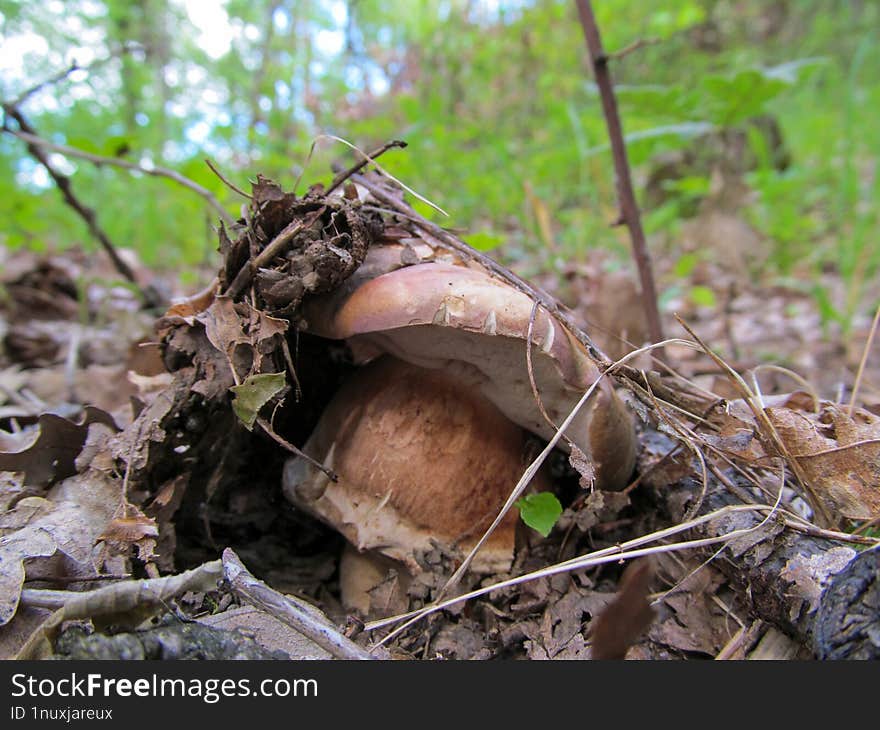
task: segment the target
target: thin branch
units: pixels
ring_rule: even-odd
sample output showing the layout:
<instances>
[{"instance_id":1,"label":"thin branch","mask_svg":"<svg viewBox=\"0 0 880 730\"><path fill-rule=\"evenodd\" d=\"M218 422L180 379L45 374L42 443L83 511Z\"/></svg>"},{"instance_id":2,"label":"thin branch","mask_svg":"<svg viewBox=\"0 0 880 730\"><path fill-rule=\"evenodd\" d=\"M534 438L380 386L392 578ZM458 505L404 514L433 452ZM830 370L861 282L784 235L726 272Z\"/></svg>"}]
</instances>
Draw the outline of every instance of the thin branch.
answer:
<instances>
[{"instance_id":1,"label":"thin branch","mask_svg":"<svg viewBox=\"0 0 880 730\"><path fill-rule=\"evenodd\" d=\"M639 274L642 293L642 303L646 316L650 338L655 342L662 340L663 335L651 262L631 179L626 147L608 63L609 57L605 54L590 0L576 0L577 6L604 112L614 161L621 218L627 224L631 237L633 253Z\"/></svg>"},{"instance_id":2,"label":"thin branch","mask_svg":"<svg viewBox=\"0 0 880 730\"><path fill-rule=\"evenodd\" d=\"M242 196L250 200L253 200L253 196L245 192L228 180L217 168L210 159L205 158L205 163L209 168L218 178L223 183L232 190Z\"/></svg>"},{"instance_id":3,"label":"thin branch","mask_svg":"<svg viewBox=\"0 0 880 730\"><path fill-rule=\"evenodd\" d=\"M217 211L221 218L229 225L234 224L234 219L219 202L210 191L186 177L171 169L162 167L148 167L119 158L102 156L90 153L69 146L54 143L37 136L31 129L22 127L21 131L8 129L3 130L26 142L30 148L45 148L68 156L86 160L98 166L107 165L140 172L147 175L170 179L200 196ZM4 109L12 116L5 104Z\"/></svg>"},{"instance_id":4,"label":"thin branch","mask_svg":"<svg viewBox=\"0 0 880 730\"><path fill-rule=\"evenodd\" d=\"M314 467L322 472L333 482L338 482L339 477L336 473L301 450L286 440L275 432L270 423L263 418L258 416L256 422L266 434L282 447L299 458L301 458Z\"/></svg>"},{"instance_id":5,"label":"thin branch","mask_svg":"<svg viewBox=\"0 0 880 730\"><path fill-rule=\"evenodd\" d=\"M391 140L368 154L357 152L362 155L363 159L351 167L338 174L334 179L325 193L329 195L343 183L355 174L359 172L368 164L392 148L397 148L404 149L409 145L403 140Z\"/></svg>"},{"instance_id":6,"label":"thin branch","mask_svg":"<svg viewBox=\"0 0 880 730\"><path fill-rule=\"evenodd\" d=\"M869 334L864 349L854 384L848 410L848 414L851 418L858 404L858 394L863 377L865 368L880 321L880 307L879 305L873 319Z\"/></svg>"},{"instance_id":7,"label":"thin branch","mask_svg":"<svg viewBox=\"0 0 880 730\"><path fill-rule=\"evenodd\" d=\"M658 44L662 42L662 38L652 37L650 38L640 38L621 49L612 53L606 55L609 60L619 60L632 53L644 47Z\"/></svg>"},{"instance_id":8,"label":"thin branch","mask_svg":"<svg viewBox=\"0 0 880 730\"><path fill-rule=\"evenodd\" d=\"M95 211L82 203L73 192L71 179L55 168L44 151L42 142L21 112L14 106L4 103L3 108L5 114L15 120L21 131L17 132L4 126L3 130L26 141L28 151L48 172L61 192L66 203L83 219L92 235L97 239L108 255L119 273L136 286L147 303L153 303L154 297L140 287L132 270L125 261L121 258L107 235L97 222Z\"/></svg>"},{"instance_id":9,"label":"thin branch","mask_svg":"<svg viewBox=\"0 0 880 730\"><path fill-rule=\"evenodd\" d=\"M51 77L39 82L21 93L18 97L5 103L15 107L19 107L32 96L46 88L64 81L75 71L82 71L87 73L115 59L138 50L145 51L144 47L138 42L126 41L118 50L96 59L86 65L81 65L75 60L65 69L59 71Z\"/></svg>"},{"instance_id":10,"label":"thin branch","mask_svg":"<svg viewBox=\"0 0 880 730\"><path fill-rule=\"evenodd\" d=\"M298 604L293 598L281 594L254 577L243 564L235 552L228 548L223 551L222 559L223 573L232 590L244 600L290 626L339 659L350 660L373 660L378 658L350 640L331 625L317 617L310 607Z\"/></svg>"},{"instance_id":11,"label":"thin branch","mask_svg":"<svg viewBox=\"0 0 880 730\"><path fill-rule=\"evenodd\" d=\"M5 103L12 107L18 107L33 95L37 93L48 86L56 84L66 79L69 75L78 70L83 70L74 60L69 67L42 81L22 92L18 97L11 101Z\"/></svg>"}]
</instances>

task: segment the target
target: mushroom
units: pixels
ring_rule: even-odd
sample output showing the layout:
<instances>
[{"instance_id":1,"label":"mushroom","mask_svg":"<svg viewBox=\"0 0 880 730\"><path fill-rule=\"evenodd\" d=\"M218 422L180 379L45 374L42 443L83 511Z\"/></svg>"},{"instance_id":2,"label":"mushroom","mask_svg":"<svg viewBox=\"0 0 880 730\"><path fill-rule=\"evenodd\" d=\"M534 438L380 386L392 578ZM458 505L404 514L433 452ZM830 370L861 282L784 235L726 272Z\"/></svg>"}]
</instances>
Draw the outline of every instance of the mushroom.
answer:
<instances>
[{"instance_id":1,"label":"mushroom","mask_svg":"<svg viewBox=\"0 0 880 730\"><path fill-rule=\"evenodd\" d=\"M336 483L304 458L291 459L286 463L283 482L286 497L335 527L360 551L375 550L400 563L412 574L422 572L423 556L439 546L467 550L475 544L500 510L525 465L527 432L504 416L483 394L446 372L421 368L385 355L355 372L334 395L302 451L338 474ZM500 572L509 569L512 559L517 518L510 512L479 553L473 567L476 572ZM537 484L545 484L542 474Z\"/></svg>"},{"instance_id":2,"label":"mushroom","mask_svg":"<svg viewBox=\"0 0 880 730\"><path fill-rule=\"evenodd\" d=\"M348 341L358 361L366 362L384 352L429 370L441 369L462 384L478 390L512 421L548 441L557 431L542 413L540 405L556 425L562 422L583 394L601 375L594 359L559 319L540 307L534 321L531 352L532 372L541 403L537 402L530 383L526 351L527 336L534 303L531 297L475 264L465 265L439 261L402 266L400 262L412 247L376 246L370 251L360 271L333 294L312 300L304 308L308 331L325 338ZM561 448L574 444L594 466L596 488L611 490L624 488L635 463L635 440L632 420L606 379L602 379L593 398L579 413L566 432Z\"/></svg>"},{"instance_id":3,"label":"mushroom","mask_svg":"<svg viewBox=\"0 0 880 730\"><path fill-rule=\"evenodd\" d=\"M601 373L586 348L556 316L539 307L532 326L531 371L541 404L535 399L527 363L527 338L535 301L531 297L473 262L466 263L449 254L441 261L435 249L419 242L373 245L360 269L336 292L304 302L304 330L319 337L346 341L360 367L334 396L302 451L339 475L338 483L300 457L287 461L283 483L288 499L338 529L359 551L375 551L400 563L410 575L423 571L423 555L437 544L466 550L474 545L500 510L523 472L526 431L549 441L561 423ZM601 379L592 398L571 423L559 448L580 450L591 465L596 488L621 489L635 468L635 438L632 420L606 379ZM509 512L469 566L478 573L508 571L513 555L516 512ZM539 471L532 488L547 489L547 477ZM342 597L345 603L363 606L363 600ZM343 574L342 586L358 582ZM342 568L358 563L349 558Z\"/></svg>"}]
</instances>

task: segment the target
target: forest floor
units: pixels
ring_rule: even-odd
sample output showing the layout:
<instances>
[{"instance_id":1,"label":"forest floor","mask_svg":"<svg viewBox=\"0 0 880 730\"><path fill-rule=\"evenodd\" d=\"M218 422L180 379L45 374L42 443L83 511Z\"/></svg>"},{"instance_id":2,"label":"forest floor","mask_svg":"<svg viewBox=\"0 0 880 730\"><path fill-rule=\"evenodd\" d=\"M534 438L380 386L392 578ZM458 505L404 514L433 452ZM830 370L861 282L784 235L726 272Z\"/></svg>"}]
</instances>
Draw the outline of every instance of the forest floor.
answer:
<instances>
[{"instance_id":1,"label":"forest floor","mask_svg":"<svg viewBox=\"0 0 880 730\"><path fill-rule=\"evenodd\" d=\"M112 618L69 614L58 619L58 604L40 603L33 589L66 589L80 574L68 575L60 557L94 563L96 544L112 545L101 570L155 580L214 561L231 547L250 571L273 589L316 605L341 632L365 647L382 634L368 632L340 603L338 566L345 541L331 529L286 504L280 490L282 454L276 444L250 433L234 442L242 452L222 459L228 475L221 490L206 477L181 488L179 473L155 479L153 494L119 495L106 484L87 484L100 503L79 504L76 520L66 512L72 502L59 488L84 475L85 458L101 458L107 427L82 421L84 405L99 407L123 432L171 381L154 344L156 313L141 310L132 288L117 283L117 275L101 255L72 250L47 256L26 252L4 253L0 332L4 345L0 367L0 444L6 469L0 482L0 517L5 550L17 556L0 573L0 594L9 596L0 629L0 656L16 656L39 635L52 644L51 654L70 656L116 655L121 649L87 642L89 632L125 635L139 624L114 611ZM590 658L596 619L651 601L650 619L613 630L634 634L623 648L628 658L808 658L816 653L815 638L799 616L777 617L730 574L737 560L716 554L713 548L653 554L649 579L629 597L621 588L622 566L615 561L538 578L429 615L389 642L391 657L427 659ZM683 290L710 282L718 298L712 307L696 305L685 296L666 304L666 336L688 336L671 314L676 313L763 397L807 390L826 403L848 404L872 321L858 318L846 334L823 324L814 298L800 288L763 285L744 269L706 262L677 282ZM512 575L519 575L667 528L681 518L696 476L694 455L677 451L668 436L642 423L636 480L622 493L585 493L564 456L556 455L553 470L564 513L546 540L522 526ZM608 271L599 256L592 262L566 265L562 274L541 274L531 280L571 308L584 328L613 359L645 341L636 286L628 274ZM175 597L172 612L153 624L153 632L174 631L193 625L242 630L258 645L246 650L298 657L326 657L328 650L309 641L275 615L221 589L199 585ZM741 398L731 379L703 352L671 344L663 355L683 379L722 398ZM880 416L880 363L875 344L860 380L859 403L869 415ZM397 576L370 592L373 618L409 608ZM170 296L189 295L172 274L151 272L133 262L141 280L151 280ZM171 643L161 637L136 643L144 656L168 656ZM789 490L783 498L788 509L809 516L804 500ZM831 541L822 555L853 557L843 541ZM506 576L470 577L462 588L479 588ZM28 528L38 525L53 535L59 552ZM834 292L844 285L830 272L822 285ZM130 478L105 462L102 473ZM718 476L711 476L707 500L719 487ZM62 417L66 426L45 419L46 412ZM813 575L809 591L826 584ZM740 547L739 556L754 550L756 543ZM210 428L204 424L184 423L179 428ZM646 355L636 365L654 368ZM440 584L427 582L429 596ZM768 541L779 547L779 531ZM660 263L659 277L671 277ZM246 652L237 642L231 652Z\"/></svg>"}]
</instances>

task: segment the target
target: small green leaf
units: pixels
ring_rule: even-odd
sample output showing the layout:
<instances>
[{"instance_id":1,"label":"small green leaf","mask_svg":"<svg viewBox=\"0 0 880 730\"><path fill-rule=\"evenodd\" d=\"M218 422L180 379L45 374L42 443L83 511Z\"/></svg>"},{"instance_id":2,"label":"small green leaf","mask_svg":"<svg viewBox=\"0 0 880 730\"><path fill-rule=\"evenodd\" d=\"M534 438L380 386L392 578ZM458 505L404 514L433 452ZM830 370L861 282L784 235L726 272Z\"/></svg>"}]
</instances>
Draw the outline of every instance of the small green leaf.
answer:
<instances>
[{"instance_id":1,"label":"small green leaf","mask_svg":"<svg viewBox=\"0 0 880 730\"><path fill-rule=\"evenodd\" d=\"M467 243L476 250L485 251L493 249L505 242L503 236L487 232L470 233L467 237Z\"/></svg>"},{"instance_id":2,"label":"small green leaf","mask_svg":"<svg viewBox=\"0 0 880 730\"><path fill-rule=\"evenodd\" d=\"M518 500L515 505L520 511L521 518L528 526L537 531L546 538L550 533L557 520L562 513L562 507L556 496L549 492L540 492L535 494L530 494Z\"/></svg>"},{"instance_id":3,"label":"small green leaf","mask_svg":"<svg viewBox=\"0 0 880 730\"><path fill-rule=\"evenodd\" d=\"M711 308L716 306L717 302L714 292L708 287L698 285L690 288L689 296L692 302L698 306L708 307Z\"/></svg>"},{"instance_id":4,"label":"small green leaf","mask_svg":"<svg viewBox=\"0 0 880 730\"><path fill-rule=\"evenodd\" d=\"M675 276L679 278L686 278L692 274L698 262L698 259L696 255L692 253L688 253L681 256L676 263L673 270Z\"/></svg>"},{"instance_id":5,"label":"small green leaf","mask_svg":"<svg viewBox=\"0 0 880 730\"><path fill-rule=\"evenodd\" d=\"M233 386L229 389L235 394L232 404L232 409L248 430L252 430L254 423L261 408L267 403L285 387L286 382L285 373L279 373L250 375L241 385Z\"/></svg>"}]
</instances>

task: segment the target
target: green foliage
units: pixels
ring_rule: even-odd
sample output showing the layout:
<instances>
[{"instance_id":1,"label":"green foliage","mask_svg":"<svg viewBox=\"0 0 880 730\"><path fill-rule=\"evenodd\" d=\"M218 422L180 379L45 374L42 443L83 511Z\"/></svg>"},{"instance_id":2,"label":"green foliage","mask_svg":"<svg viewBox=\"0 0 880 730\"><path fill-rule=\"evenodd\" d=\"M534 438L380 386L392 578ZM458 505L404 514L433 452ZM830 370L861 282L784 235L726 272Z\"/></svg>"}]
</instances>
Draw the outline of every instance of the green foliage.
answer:
<instances>
[{"instance_id":1,"label":"green foliage","mask_svg":"<svg viewBox=\"0 0 880 730\"><path fill-rule=\"evenodd\" d=\"M613 169L599 96L590 75L583 38L571 0L474 2L464 0L254 1L228 0L211 13L226 22L202 28L181 2L166 0L35 3L1 1L0 27L9 69L0 75L0 95L6 101L64 69L75 56L87 68L33 94L21 107L41 136L97 154L171 167L207 188L233 213L242 201L208 170L203 159L210 158L241 188L258 172L290 185L299 176L314 137L323 131L341 136L365 149L394 137L411 144L382 158L389 171L451 213L449 220L419 203L420 211L496 256L544 261L546 233L532 200L547 207L556 260L581 259L597 247L628 257L626 233L609 225L617 216ZM744 175L751 196L743 213L765 238L770 262L762 274L809 278L818 270L836 269L848 282L846 301L818 300L827 316L847 324L860 306L864 284L880 267L878 194L880 133L873 111L880 108L880 4L825 0L779 3L720 0L605 0L593 3L607 51L615 52L641 40L655 40L611 61L628 148L652 246L675 248L682 220L695 214L712 190L711 167L704 163L662 183L663 203L651 205L644 185L665 155L685 152L708 158L713 134L745 133L754 162ZM138 250L148 264L176 267L211 260L216 214L202 200L176 184L70 158L58 160L85 204L91 206L114 242ZM0 244L48 250L78 243L93 246L89 233L19 142L5 134L0 137ZM331 161L350 162L351 154L340 146L320 143L303 180L328 179ZM761 114L778 120L790 161L780 166L773 146L751 122ZM775 6L785 7L784 23L771 23Z\"/></svg>"},{"instance_id":2,"label":"green foliage","mask_svg":"<svg viewBox=\"0 0 880 730\"><path fill-rule=\"evenodd\" d=\"M698 306L714 308L718 302L712 289L701 285L697 285L690 288L688 295L692 302Z\"/></svg>"},{"instance_id":3,"label":"green foliage","mask_svg":"<svg viewBox=\"0 0 880 730\"><path fill-rule=\"evenodd\" d=\"M527 495L519 499L515 505L519 510L521 518L527 525L545 537L549 536L551 530L562 513L562 507L557 497L552 492L540 492Z\"/></svg>"}]
</instances>

